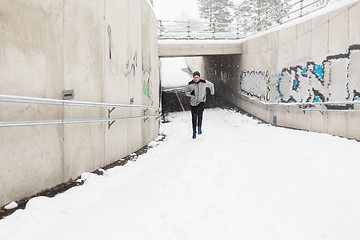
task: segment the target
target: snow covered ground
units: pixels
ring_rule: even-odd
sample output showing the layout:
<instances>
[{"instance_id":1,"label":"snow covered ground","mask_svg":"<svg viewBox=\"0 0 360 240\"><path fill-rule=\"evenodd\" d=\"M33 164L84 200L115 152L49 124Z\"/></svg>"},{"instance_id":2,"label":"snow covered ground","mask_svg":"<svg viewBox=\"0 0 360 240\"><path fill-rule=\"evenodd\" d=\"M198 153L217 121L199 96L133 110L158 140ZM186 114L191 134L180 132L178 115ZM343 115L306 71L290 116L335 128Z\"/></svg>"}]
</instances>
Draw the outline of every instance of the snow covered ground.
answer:
<instances>
[{"instance_id":1,"label":"snow covered ground","mask_svg":"<svg viewBox=\"0 0 360 240\"><path fill-rule=\"evenodd\" d=\"M170 123L161 124L161 132L166 135L165 141L155 141L150 144L153 148L133 162L106 171L103 176L92 174L84 174L87 180L84 185L73 188L53 198L39 197L30 200L25 210L20 210L0 221L0 239L8 240L41 239L102 239L137 240L141 239L158 240L217 240L221 239L272 240L343 240L360 240L360 161L358 155L360 147L359 142L323 134L305 132L275 127L265 124L260 124L255 120L230 110L206 109L204 115L203 135L191 140L191 119L189 111L169 115Z\"/></svg>"}]
</instances>

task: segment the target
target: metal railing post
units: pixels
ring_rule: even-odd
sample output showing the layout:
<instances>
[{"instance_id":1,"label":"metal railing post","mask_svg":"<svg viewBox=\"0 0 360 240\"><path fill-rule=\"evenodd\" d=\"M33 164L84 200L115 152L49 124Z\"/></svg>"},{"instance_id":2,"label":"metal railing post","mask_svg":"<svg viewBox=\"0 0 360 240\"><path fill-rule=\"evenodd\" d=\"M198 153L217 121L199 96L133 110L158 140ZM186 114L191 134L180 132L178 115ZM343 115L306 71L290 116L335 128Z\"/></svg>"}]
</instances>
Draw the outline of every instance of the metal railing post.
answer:
<instances>
[{"instance_id":1,"label":"metal railing post","mask_svg":"<svg viewBox=\"0 0 360 240\"><path fill-rule=\"evenodd\" d=\"M187 24L188 22L187 27L187 38L190 39L190 34L191 30L190 32L191 25L190 27L190 23L188 20Z\"/></svg>"},{"instance_id":2,"label":"metal railing post","mask_svg":"<svg viewBox=\"0 0 360 240\"><path fill-rule=\"evenodd\" d=\"M237 28L236 39L240 39L239 34L240 36L239 30L240 26L241 25L237 24Z\"/></svg>"},{"instance_id":3,"label":"metal railing post","mask_svg":"<svg viewBox=\"0 0 360 240\"><path fill-rule=\"evenodd\" d=\"M160 33L159 38L162 39L163 35L163 27L162 20L159 20Z\"/></svg>"},{"instance_id":4,"label":"metal railing post","mask_svg":"<svg viewBox=\"0 0 360 240\"><path fill-rule=\"evenodd\" d=\"M215 39L215 22L213 22L212 25L212 39Z\"/></svg>"}]
</instances>

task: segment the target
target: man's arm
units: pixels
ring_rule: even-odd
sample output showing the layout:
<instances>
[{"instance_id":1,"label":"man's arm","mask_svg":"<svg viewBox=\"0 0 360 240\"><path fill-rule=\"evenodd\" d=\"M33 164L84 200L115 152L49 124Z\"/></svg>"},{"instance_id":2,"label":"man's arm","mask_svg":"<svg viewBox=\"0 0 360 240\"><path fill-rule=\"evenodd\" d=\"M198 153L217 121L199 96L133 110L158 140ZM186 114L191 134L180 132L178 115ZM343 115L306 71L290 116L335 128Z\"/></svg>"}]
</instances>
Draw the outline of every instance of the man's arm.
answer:
<instances>
[{"instance_id":1,"label":"man's arm","mask_svg":"<svg viewBox=\"0 0 360 240\"><path fill-rule=\"evenodd\" d=\"M192 94L191 93L192 89L191 91L190 85L186 85L183 89L182 91L184 92L187 97L191 97Z\"/></svg>"},{"instance_id":2,"label":"man's arm","mask_svg":"<svg viewBox=\"0 0 360 240\"><path fill-rule=\"evenodd\" d=\"M209 87L211 95L214 95L215 91L214 90L214 84L212 82L208 81L207 82L207 86Z\"/></svg>"}]
</instances>

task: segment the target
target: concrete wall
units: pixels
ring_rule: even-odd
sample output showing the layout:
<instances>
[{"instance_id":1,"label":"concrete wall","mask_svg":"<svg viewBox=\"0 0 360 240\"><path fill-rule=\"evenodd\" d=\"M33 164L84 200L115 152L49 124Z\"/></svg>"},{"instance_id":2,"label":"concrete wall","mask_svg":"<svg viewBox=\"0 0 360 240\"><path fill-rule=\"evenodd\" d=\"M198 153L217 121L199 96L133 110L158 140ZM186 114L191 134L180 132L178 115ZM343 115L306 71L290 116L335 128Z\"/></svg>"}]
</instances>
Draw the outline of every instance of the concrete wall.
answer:
<instances>
[{"instance_id":1,"label":"concrete wall","mask_svg":"<svg viewBox=\"0 0 360 240\"><path fill-rule=\"evenodd\" d=\"M360 94L360 24L356 17L360 14L360 3L359 1L342 8L305 21L300 23L269 32L242 42L242 54L230 56L206 56L202 58L205 69L204 77L217 83L229 99L250 113L268 122L282 126L328 133L360 140L360 131L358 127L360 120L360 113L339 112L339 109L358 108L353 102L359 100ZM338 104L337 109L332 109L332 106L318 105L320 103L347 101L352 105ZM313 110L317 109L322 111L302 111L297 103L311 103ZM281 103L280 105L268 107L269 103Z\"/></svg>"},{"instance_id":2,"label":"concrete wall","mask_svg":"<svg viewBox=\"0 0 360 240\"><path fill-rule=\"evenodd\" d=\"M357 73L353 72L348 73L349 66L358 66L360 62L356 59L359 52L360 25L355 16L360 13L360 3L358 2L337 10L306 21L244 42L241 64L240 91L263 98L272 102L305 102L350 101L354 100L360 90L355 80ZM268 89L264 92L264 85L268 85Z\"/></svg>"},{"instance_id":3,"label":"concrete wall","mask_svg":"<svg viewBox=\"0 0 360 240\"><path fill-rule=\"evenodd\" d=\"M74 90L74 101L84 101L144 105L159 106L159 88L158 50L155 17L151 7L146 0L54 0L50 1L30 0L2 0L0 7L0 94L45 98L62 99L62 90ZM117 121L109 130L106 123L91 123L21 127L0 127L0 187L0 206L34 194L78 176L84 171L92 171L115 161L144 146L158 135L159 127L159 119ZM106 118L108 109L91 107L57 106L15 103L0 103L0 121L93 118ZM111 117L144 115L142 109L118 108L112 112ZM152 109L145 114L156 114Z\"/></svg>"}]
</instances>

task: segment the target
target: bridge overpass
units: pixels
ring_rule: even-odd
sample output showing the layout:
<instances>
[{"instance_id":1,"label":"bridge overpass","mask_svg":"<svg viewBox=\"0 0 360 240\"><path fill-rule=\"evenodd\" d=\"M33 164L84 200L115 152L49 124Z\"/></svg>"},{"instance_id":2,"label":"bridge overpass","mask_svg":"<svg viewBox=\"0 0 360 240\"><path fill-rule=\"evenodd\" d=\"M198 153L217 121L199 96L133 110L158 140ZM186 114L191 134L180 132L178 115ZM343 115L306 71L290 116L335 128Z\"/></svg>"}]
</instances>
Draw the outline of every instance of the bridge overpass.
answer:
<instances>
[{"instance_id":1,"label":"bridge overpass","mask_svg":"<svg viewBox=\"0 0 360 240\"><path fill-rule=\"evenodd\" d=\"M303 5L303 1L292 3L285 1L285 3L290 5L286 7L291 10L289 14L281 20L274 22L269 25L268 19L274 18L278 18L276 8L282 8L284 3L270 7L266 12L259 15L257 19L247 22L228 23L200 21L181 21L157 20L157 30L159 42L159 57L179 57L217 55L224 55L241 54L242 50L241 41L249 36L289 22L298 18L300 18L319 10L327 6L329 1L316 0L311 3ZM166 41L171 39L173 41Z\"/></svg>"},{"instance_id":2,"label":"bridge overpass","mask_svg":"<svg viewBox=\"0 0 360 240\"><path fill-rule=\"evenodd\" d=\"M187 57L196 56L219 55L227 55L242 54L242 49L241 40L235 41L231 40L219 41L209 41L187 40L159 40L159 52L158 50L159 57Z\"/></svg>"}]
</instances>

